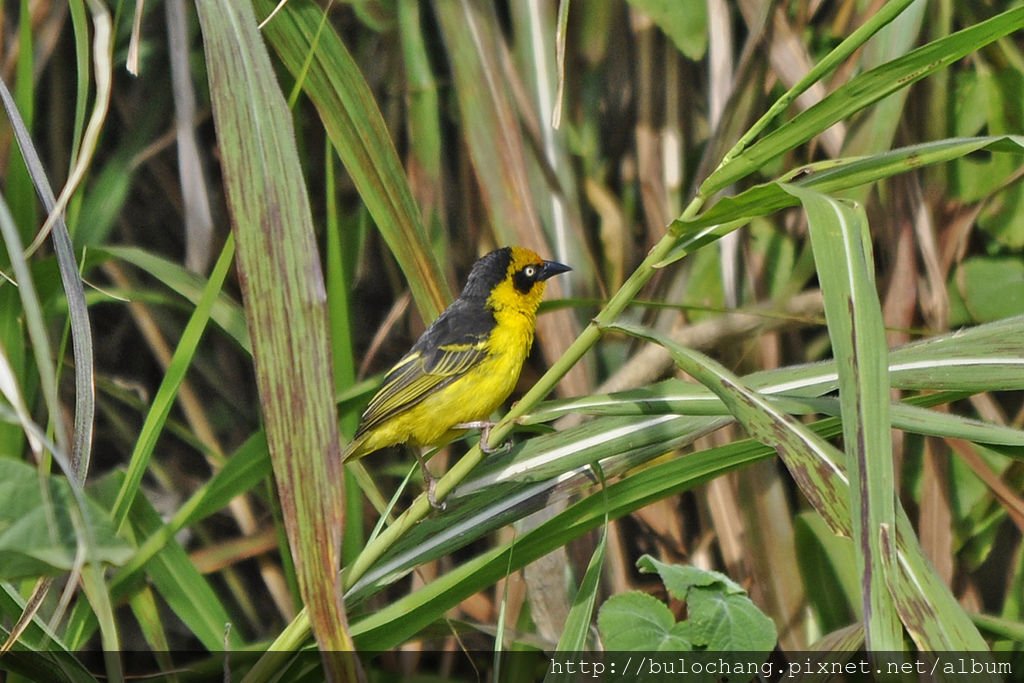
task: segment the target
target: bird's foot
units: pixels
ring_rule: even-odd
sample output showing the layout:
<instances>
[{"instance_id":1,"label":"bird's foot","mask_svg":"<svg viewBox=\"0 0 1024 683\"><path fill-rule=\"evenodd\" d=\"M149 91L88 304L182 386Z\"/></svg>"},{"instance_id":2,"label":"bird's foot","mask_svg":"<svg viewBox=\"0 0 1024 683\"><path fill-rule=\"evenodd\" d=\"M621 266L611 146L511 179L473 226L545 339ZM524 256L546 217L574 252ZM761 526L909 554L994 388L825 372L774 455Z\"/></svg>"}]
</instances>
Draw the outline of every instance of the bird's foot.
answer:
<instances>
[{"instance_id":1,"label":"bird's foot","mask_svg":"<svg viewBox=\"0 0 1024 683\"><path fill-rule=\"evenodd\" d=\"M417 451L416 457L419 464L426 487L427 499L432 508L439 511L444 511L446 508L446 503L443 501L438 501L436 497L436 490L437 480L430 472L423 457Z\"/></svg>"},{"instance_id":2,"label":"bird's foot","mask_svg":"<svg viewBox=\"0 0 1024 683\"><path fill-rule=\"evenodd\" d=\"M481 434L479 444L482 452L488 455L506 451L510 449L512 445L511 440L507 440L499 446L495 447L489 446L489 440L490 430L495 426L496 422L486 421L474 421L456 424L453 428L460 429L470 429L481 430Z\"/></svg>"},{"instance_id":3,"label":"bird's foot","mask_svg":"<svg viewBox=\"0 0 1024 683\"><path fill-rule=\"evenodd\" d=\"M446 509L447 505L445 501L437 501L435 492L437 480L425 473L426 477L427 493L427 498L429 503L433 509L442 512Z\"/></svg>"}]
</instances>

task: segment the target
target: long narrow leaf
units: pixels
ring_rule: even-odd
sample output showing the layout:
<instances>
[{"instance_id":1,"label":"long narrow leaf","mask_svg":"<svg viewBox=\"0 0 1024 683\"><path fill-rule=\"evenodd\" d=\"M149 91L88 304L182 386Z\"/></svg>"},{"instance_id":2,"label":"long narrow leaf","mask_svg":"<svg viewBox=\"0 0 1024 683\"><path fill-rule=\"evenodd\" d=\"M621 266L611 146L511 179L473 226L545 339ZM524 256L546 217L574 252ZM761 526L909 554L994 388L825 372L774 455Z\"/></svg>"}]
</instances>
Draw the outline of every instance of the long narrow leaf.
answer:
<instances>
[{"instance_id":1,"label":"long narrow leaf","mask_svg":"<svg viewBox=\"0 0 1024 683\"><path fill-rule=\"evenodd\" d=\"M53 244L68 306L69 319L75 363L75 401L74 430L71 443L71 464L80 482L84 481L89 468L95 410L94 361L92 335L85 295L68 229L63 216L57 214L53 230ZM39 156L5 83L0 80L0 95L37 193L47 212L53 212L56 200Z\"/></svg>"},{"instance_id":2,"label":"long narrow leaf","mask_svg":"<svg viewBox=\"0 0 1024 683\"><path fill-rule=\"evenodd\" d=\"M118 528L124 523L135 498L163 428L210 317L212 308L220 293L230 268L234 253L234 241L229 238L212 272L202 297L182 334L181 338L144 422L128 465L128 474L112 506L112 515Z\"/></svg>"},{"instance_id":3,"label":"long narrow leaf","mask_svg":"<svg viewBox=\"0 0 1024 683\"><path fill-rule=\"evenodd\" d=\"M923 46L902 57L865 72L839 88L815 106L797 115L785 126L768 135L722 166L704 181L699 193L706 197L746 176L777 156L810 139L833 124L901 89L957 61L973 51L1024 27L1024 7L1016 7L956 33Z\"/></svg>"},{"instance_id":4,"label":"long narrow leaf","mask_svg":"<svg viewBox=\"0 0 1024 683\"><path fill-rule=\"evenodd\" d=\"M602 569L604 565L607 542L607 520L601 537L593 553L570 609L563 631L556 647L556 652L578 652L586 650L587 638L592 622Z\"/></svg>"},{"instance_id":5,"label":"long narrow leaf","mask_svg":"<svg viewBox=\"0 0 1024 683\"><path fill-rule=\"evenodd\" d=\"M881 308L874 284L872 254L866 217L861 208L807 189L789 186L785 187L801 201L806 211L834 357L837 365L848 468L852 482L850 490L853 529L861 582L866 645L872 651L898 651L902 646L902 631L888 591L885 569L895 560L882 557L881 528L895 529L895 478L893 467L886 337Z\"/></svg>"},{"instance_id":6,"label":"long narrow leaf","mask_svg":"<svg viewBox=\"0 0 1024 683\"><path fill-rule=\"evenodd\" d=\"M953 138L913 145L866 157L838 159L796 169L773 181L756 185L734 196L725 197L694 218L673 222L673 230L688 234L705 227L742 220L747 220L798 204L799 200L785 189L784 183L828 193L833 193L863 186L873 182L911 171L924 166L952 161L983 150L999 153L1024 154L1024 137L1012 135L966 138Z\"/></svg>"},{"instance_id":7,"label":"long narrow leaf","mask_svg":"<svg viewBox=\"0 0 1024 683\"><path fill-rule=\"evenodd\" d=\"M323 10L314 3L287 3L269 22L264 29L266 36L287 68L295 75L303 74L302 86L314 104L329 136L377 227L402 269L421 314L430 321L451 301L451 294L432 251L397 154L373 95L349 52L330 24L323 25ZM273 0L256 0L252 3L262 15L270 14L277 3Z\"/></svg>"},{"instance_id":8,"label":"long narrow leaf","mask_svg":"<svg viewBox=\"0 0 1024 683\"><path fill-rule=\"evenodd\" d=\"M741 381L717 362L701 354L683 347L653 332L633 326L617 325L612 328L665 346L680 367L706 385L723 400L749 433L762 442L775 448L808 499L834 532L852 538L853 523L850 517L851 483L846 471L843 454L801 423L775 409L763 396L743 385ZM910 523L901 507L897 505L894 525L879 528L879 540L894 557L880 555L884 562L899 562L901 571L886 571L884 588L890 592L897 612L918 646L924 650L956 650L981 652L986 650L986 644L959 604L924 557ZM922 610L920 604L930 604L933 608Z\"/></svg>"},{"instance_id":9,"label":"long narrow leaf","mask_svg":"<svg viewBox=\"0 0 1024 683\"><path fill-rule=\"evenodd\" d=\"M226 0L203 0L197 2L227 197L238 248L238 266L252 342L257 384L286 529L303 599L307 606L329 675L350 680L356 675L353 659L330 654L352 649L338 576L344 504L341 486L340 441L334 410L325 287L291 119L250 5Z\"/></svg>"}]
</instances>

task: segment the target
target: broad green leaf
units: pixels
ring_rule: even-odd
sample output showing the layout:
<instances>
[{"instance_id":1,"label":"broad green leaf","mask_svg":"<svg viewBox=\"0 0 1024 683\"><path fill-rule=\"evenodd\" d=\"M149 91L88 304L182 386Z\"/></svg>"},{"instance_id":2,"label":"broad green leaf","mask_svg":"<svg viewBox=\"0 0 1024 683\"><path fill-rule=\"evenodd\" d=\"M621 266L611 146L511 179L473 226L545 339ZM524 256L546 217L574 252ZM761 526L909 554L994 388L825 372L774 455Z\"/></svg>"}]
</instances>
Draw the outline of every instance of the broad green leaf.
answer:
<instances>
[{"instance_id":1,"label":"broad green leaf","mask_svg":"<svg viewBox=\"0 0 1024 683\"><path fill-rule=\"evenodd\" d=\"M987 322L1024 314L1024 260L1015 256L976 256L966 259L955 272L950 282L951 296L960 300L971 320L979 322Z\"/></svg>"},{"instance_id":2,"label":"broad green leaf","mask_svg":"<svg viewBox=\"0 0 1024 683\"><path fill-rule=\"evenodd\" d=\"M745 595L746 591L738 584L723 573L712 570L704 570L691 565L675 565L662 562L648 555L642 555L637 562L637 566L642 573L657 573L670 594L677 599L685 601L691 590L695 588L712 588L724 594L738 594Z\"/></svg>"},{"instance_id":3,"label":"broad green leaf","mask_svg":"<svg viewBox=\"0 0 1024 683\"><path fill-rule=\"evenodd\" d=\"M629 0L631 5L645 14L669 37L680 51L688 58L695 61L702 59L707 49L707 3L703 0Z\"/></svg>"},{"instance_id":4,"label":"broad green leaf","mask_svg":"<svg viewBox=\"0 0 1024 683\"><path fill-rule=\"evenodd\" d=\"M686 601L687 609L688 637L694 646L712 651L737 651L766 654L774 648L778 637L774 622L756 607L742 588L727 576L717 571L705 570L692 566L669 565L647 555L639 557L637 565L642 573L658 573L672 597Z\"/></svg>"},{"instance_id":5,"label":"broad green leaf","mask_svg":"<svg viewBox=\"0 0 1024 683\"><path fill-rule=\"evenodd\" d=\"M1020 182L1016 182L1009 187L1003 190L990 200L986 202L978 220L978 226L996 242L1006 249L1018 252L1024 248L1024 186ZM979 174L984 175L983 171Z\"/></svg>"},{"instance_id":6,"label":"broad green leaf","mask_svg":"<svg viewBox=\"0 0 1024 683\"><path fill-rule=\"evenodd\" d=\"M689 627L688 636L693 644L714 651L738 651L767 654L774 648L777 640L777 630L772 620L759 610L746 594L723 592L710 588L695 588L689 592L687 601L688 613L687 623Z\"/></svg>"},{"instance_id":7,"label":"broad green leaf","mask_svg":"<svg viewBox=\"0 0 1024 683\"><path fill-rule=\"evenodd\" d=\"M0 580L8 581L39 576L52 576L67 572L76 566L76 554L84 549L87 561L119 565L133 553L131 547L116 535L109 516L103 508L87 497L84 522L90 526L95 544L81 549L73 509L77 506L67 481L61 477L49 476L41 479L35 468L11 458L0 458L0 500L7 501L0 508Z\"/></svg>"},{"instance_id":8,"label":"broad green leaf","mask_svg":"<svg viewBox=\"0 0 1024 683\"><path fill-rule=\"evenodd\" d=\"M612 596L604 603L599 611L598 624L604 646L609 650L626 651L689 651L695 646L689 641L685 623L677 623L672 613L666 605L653 596L637 591L633 591Z\"/></svg>"},{"instance_id":9,"label":"broad green leaf","mask_svg":"<svg viewBox=\"0 0 1024 683\"><path fill-rule=\"evenodd\" d=\"M964 168L959 177L977 183L978 198L985 200L976 224L1004 248L1019 250L1024 246L1024 189L1017 176L1020 164L1016 159L995 156L986 163ZM984 123L991 135L1020 131L1024 122L1024 77L1019 69L990 65L984 60L979 60L978 76L984 86L981 99L987 106L978 106L978 99L973 102L975 108L987 112ZM1012 183L996 196L990 195L1008 183Z\"/></svg>"}]
</instances>

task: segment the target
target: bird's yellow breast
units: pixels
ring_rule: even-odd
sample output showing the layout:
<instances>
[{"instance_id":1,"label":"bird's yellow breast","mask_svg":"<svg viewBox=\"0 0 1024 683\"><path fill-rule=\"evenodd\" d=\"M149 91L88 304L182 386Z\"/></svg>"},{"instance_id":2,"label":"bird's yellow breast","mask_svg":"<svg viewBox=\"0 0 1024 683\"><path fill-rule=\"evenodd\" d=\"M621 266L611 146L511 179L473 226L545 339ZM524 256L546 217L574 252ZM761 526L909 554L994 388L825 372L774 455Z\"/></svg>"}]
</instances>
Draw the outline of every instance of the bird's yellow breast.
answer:
<instances>
[{"instance_id":1,"label":"bird's yellow breast","mask_svg":"<svg viewBox=\"0 0 1024 683\"><path fill-rule=\"evenodd\" d=\"M371 433L360 450L366 453L398 443L405 442L418 446L440 445L454 438L453 426L462 423L485 420L505 401L515 388L523 365L532 345L535 321L533 315L517 310L495 311L497 323L488 340L488 352L484 359L464 376L432 394L410 409L391 418Z\"/></svg>"}]
</instances>

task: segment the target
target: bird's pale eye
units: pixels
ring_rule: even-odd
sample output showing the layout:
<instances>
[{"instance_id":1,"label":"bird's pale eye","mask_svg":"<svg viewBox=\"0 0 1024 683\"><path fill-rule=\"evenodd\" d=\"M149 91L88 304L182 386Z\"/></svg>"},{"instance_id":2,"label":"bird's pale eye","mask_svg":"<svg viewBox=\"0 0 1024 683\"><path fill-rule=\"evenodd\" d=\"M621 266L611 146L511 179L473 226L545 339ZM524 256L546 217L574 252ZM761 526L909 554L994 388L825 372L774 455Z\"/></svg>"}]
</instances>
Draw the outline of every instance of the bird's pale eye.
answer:
<instances>
[{"instance_id":1,"label":"bird's pale eye","mask_svg":"<svg viewBox=\"0 0 1024 683\"><path fill-rule=\"evenodd\" d=\"M526 266L523 270L524 275L528 278L532 279L532 278L536 277L537 273L537 268L531 265L530 266Z\"/></svg>"}]
</instances>

